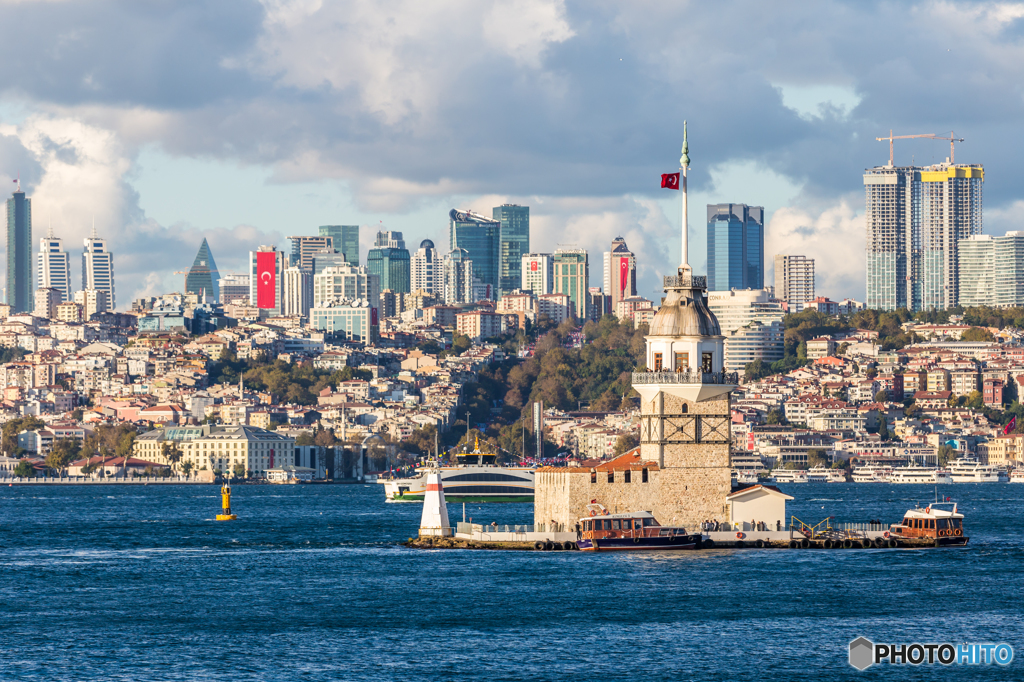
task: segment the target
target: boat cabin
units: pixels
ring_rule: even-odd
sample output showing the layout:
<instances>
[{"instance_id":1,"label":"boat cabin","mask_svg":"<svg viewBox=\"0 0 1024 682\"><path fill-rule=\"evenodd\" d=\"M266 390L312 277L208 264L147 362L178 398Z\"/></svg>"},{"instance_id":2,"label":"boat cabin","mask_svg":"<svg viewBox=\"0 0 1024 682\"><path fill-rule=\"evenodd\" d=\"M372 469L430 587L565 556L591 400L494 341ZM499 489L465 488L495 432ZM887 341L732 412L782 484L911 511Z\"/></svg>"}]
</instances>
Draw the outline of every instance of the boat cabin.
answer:
<instances>
[{"instance_id":1,"label":"boat cabin","mask_svg":"<svg viewBox=\"0 0 1024 682\"><path fill-rule=\"evenodd\" d=\"M473 465L478 466L487 465L492 466L496 464L497 454L488 454L477 452L471 453L455 454L455 463L458 465L471 466Z\"/></svg>"},{"instance_id":2,"label":"boat cabin","mask_svg":"<svg viewBox=\"0 0 1024 682\"><path fill-rule=\"evenodd\" d=\"M587 504L590 516L579 519L581 538L587 540L596 540L622 538L644 538L686 534L683 528L663 528L650 511L643 511L609 514L603 506L598 504Z\"/></svg>"},{"instance_id":3,"label":"boat cabin","mask_svg":"<svg viewBox=\"0 0 1024 682\"><path fill-rule=\"evenodd\" d=\"M947 538L960 538L964 536L963 521L964 515L957 513L956 502L943 503L933 503L924 508L918 508L907 512L901 523L895 524L891 527L892 532L902 537L913 538L942 539Z\"/></svg>"}]
</instances>

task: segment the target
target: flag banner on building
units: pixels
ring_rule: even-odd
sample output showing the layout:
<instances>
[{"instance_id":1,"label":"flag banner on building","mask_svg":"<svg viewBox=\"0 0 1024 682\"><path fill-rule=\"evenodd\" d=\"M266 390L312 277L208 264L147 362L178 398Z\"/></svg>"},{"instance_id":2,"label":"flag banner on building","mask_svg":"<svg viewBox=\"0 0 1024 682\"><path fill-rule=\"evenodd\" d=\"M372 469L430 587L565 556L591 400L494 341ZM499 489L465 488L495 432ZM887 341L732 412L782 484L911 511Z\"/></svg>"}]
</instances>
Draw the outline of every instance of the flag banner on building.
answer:
<instances>
[{"instance_id":1,"label":"flag banner on building","mask_svg":"<svg viewBox=\"0 0 1024 682\"><path fill-rule=\"evenodd\" d=\"M629 274L629 262L628 258L620 258L620 293L624 293L626 288Z\"/></svg>"},{"instance_id":2,"label":"flag banner on building","mask_svg":"<svg viewBox=\"0 0 1024 682\"><path fill-rule=\"evenodd\" d=\"M266 252L261 251L256 253L257 285L257 308L262 309L272 309L276 307L276 259L277 253L272 251Z\"/></svg>"},{"instance_id":3,"label":"flag banner on building","mask_svg":"<svg viewBox=\"0 0 1024 682\"><path fill-rule=\"evenodd\" d=\"M1008 435L1015 428L1016 424L1016 416L1014 416L1006 426L1003 431L1004 435Z\"/></svg>"},{"instance_id":4,"label":"flag banner on building","mask_svg":"<svg viewBox=\"0 0 1024 682\"><path fill-rule=\"evenodd\" d=\"M680 173L674 173L670 174L661 174L661 187L675 190L679 190Z\"/></svg>"}]
</instances>

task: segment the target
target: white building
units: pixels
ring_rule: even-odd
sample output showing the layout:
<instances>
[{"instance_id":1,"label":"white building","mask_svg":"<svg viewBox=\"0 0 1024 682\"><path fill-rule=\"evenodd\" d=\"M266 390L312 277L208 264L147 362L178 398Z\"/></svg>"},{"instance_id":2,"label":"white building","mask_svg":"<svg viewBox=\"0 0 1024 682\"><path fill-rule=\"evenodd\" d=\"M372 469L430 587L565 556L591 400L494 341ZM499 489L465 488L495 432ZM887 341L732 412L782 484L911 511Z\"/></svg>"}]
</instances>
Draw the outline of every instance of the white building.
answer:
<instances>
[{"instance_id":1,"label":"white building","mask_svg":"<svg viewBox=\"0 0 1024 682\"><path fill-rule=\"evenodd\" d=\"M310 308L310 327L316 330L336 334L343 334L344 340L359 343L369 343L375 340L375 329L377 322L377 310L367 299L340 299ZM354 268L360 266L348 266Z\"/></svg>"},{"instance_id":2,"label":"white building","mask_svg":"<svg viewBox=\"0 0 1024 682\"><path fill-rule=\"evenodd\" d=\"M116 305L113 256L108 247L106 240L98 237L94 227L92 234L84 240L84 249L82 259L82 289L87 290L95 290L105 292L105 307L99 311L114 310Z\"/></svg>"},{"instance_id":3,"label":"white building","mask_svg":"<svg viewBox=\"0 0 1024 682\"><path fill-rule=\"evenodd\" d=\"M538 315L546 315L552 323L559 324L572 316L573 312L572 302L568 294L560 293L552 293L542 295L537 297L537 309Z\"/></svg>"},{"instance_id":4,"label":"white building","mask_svg":"<svg viewBox=\"0 0 1024 682\"><path fill-rule=\"evenodd\" d=\"M553 282L554 274L552 254L540 253L530 253L522 256L521 265L521 289L537 295L553 292Z\"/></svg>"},{"instance_id":5,"label":"white building","mask_svg":"<svg viewBox=\"0 0 1024 682\"><path fill-rule=\"evenodd\" d=\"M380 295L378 276L368 272L366 266L345 265L329 267L313 277L313 307L323 307L333 301L345 299L350 300L362 299L371 302L373 308L378 307Z\"/></svg>"},{"instance_id":6,"label":"white building","mask_svg":"<svg viewBox=\"0 0 1024 682\"><path fill-rule=\"evenodd\" d=\"M139 435L133 443L133 457L164 464L169 464L162 447L167 440L168 431L173 436L173 440L182 453L180 465L186 461L191 462L195 471L203 470L232 472L236 465L242 465L248 474L263 478L268 470L278 467L294 465L294 438L258 427L243 425L219 426L207 426L197 427L182 427L171 429L158 429Z\"/></svg>"},{"instance_id":7,"label":"white building","mask_svg":"<svg viewBox=\"0 0 1024 682\"><path fill-rule=\"evenodd\" d=\"M83 312L84 320L88 321L93 314L113 309L108 303L107 292L103 290L91 289L76 291L74 297L74 302L81 306Z\"/></svg>"},{"instance_id":8,"label":"white building","mask_svg":"<svg viewBox=\"0 0 1024 682\"><path fill-rule=\"evenodd\" d=\"M218 282L219 285L220 303L225 305L240 302L248 303L250 299L250 277L246 274L228 274L221 277Z\"/></svg>"},{"instance_id":9,"label":"white building","mask_svg":"<svg viewBox=\"0 0 1024 682\"><path fill-rule=\"evenodd\" d=\"M62 239L53 236L51 231L48 235L40 239L38 259L38 270L37 287L42 289L49 288L57 289L61 295L61 299L58 303L72 300L70 268L70 254L63 251Z\"/></svg>"},{"instance_id":10,"label":"white building","mask_svg":"<svg viewBox=\"0 0 1024 682\"><path fill-rule=\"evenodd\" d=\"M411 285L410 292L423 291L431 295L440 297L443 290L443 266L441 258L430 239L421 241L420 248L410 257L410 281Z\"/></svg>"},{"instance_id":11,"label":"white building","mask_svg":"<svg viewBox=\"0 0 1024 682\"><path fill-rule=\"evenodd\" d=\"M288 316L292 315L307 318L312 305L313 293L313 277L310 272L293 265L285 271L284 298L284 315Z\"/></svg>"},{"instance_id":12,"label":"white building","mask_svg":"<svg viewBox=\"0 0 1024 682\"><path fill-rule=\"evenodd\" d=\"M725 337L725 365L727 371L742 371L747 364L759 359L765 362L773 362L783 358L783 334L782 323L785 313L779 301L773 298L766 289L748 290L708 292L708 306L719 322L722 333Z\"/></svg>"},{"instance_id":13,"label":"white building","mask_svg":"<svg viewBox=\"0 0 1024 682\"><path fill-rule=\"evenodd\" d=\"M504 332L503 325L504 315L483 311L474 311L466 313L460 313L456 315L456 324L458 333L465 335L474 341L500 336Z\"/></svg>"},{"instance_id":14,"label":"white building","mask_svg":"<svg viewBox=\"0 0 1024 682\"><path fill-rule=\"evenodd\" d=\"M775 294L778 299L788 304L790 312L795 313L801 311L805 302L815 299L815 259L799 255L775 255L774 260Z\"/></svg>"},{"instance_id":15,"label":"white building","mask_svg":"<svg viewBox=\"0 0 1024 682\"><path fill-rule=\"evenodd\" d=\"M473 286L473 263L469 258L469 253L465 249L457 248L445 255L443 262L443 302L447 305L459 303L471 303L475 302Z\"/></svg>"},{"instance_id":16,"label":"white building","mask_svg":"<svg viewBox=\"0 0 1024 682\"><path fill-rule=\"evenodd\" d=\"M55 319L57 314L57 307L62 301L63 296L61 291L55 288L36 288L34 296L34 305L33 316L51 319Z\"/></svg>"},{"instance_id":17,"label":"white building","mask_svg":"<svg viewBox=\"0 0 1024 682\"><path fill-rule=\"evenodd\" d=\"M973 306L1011 307L1024 306L1024 231L1011 231L1002 236L977 234L959 242L960 294L959 304L966 307Z\"/></svg>"}]
</instances>

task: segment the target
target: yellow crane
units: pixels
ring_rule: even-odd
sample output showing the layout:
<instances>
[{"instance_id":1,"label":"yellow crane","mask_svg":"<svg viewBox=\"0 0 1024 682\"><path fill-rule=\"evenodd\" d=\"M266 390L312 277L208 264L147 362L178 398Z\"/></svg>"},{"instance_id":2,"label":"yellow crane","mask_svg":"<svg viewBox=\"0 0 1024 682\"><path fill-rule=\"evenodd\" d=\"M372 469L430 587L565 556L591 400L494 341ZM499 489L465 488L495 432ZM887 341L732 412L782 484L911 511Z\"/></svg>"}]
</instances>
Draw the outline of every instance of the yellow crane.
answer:
<instances>
[{"instance_id":1,"label":"yellow crane","mask_svg":"<svg viewBox=\"0 0 1024 682\"><path fill-rule=\"evenodd\" d=\"M940 140L948 140L950 143L950 163L955 163L954 150L954 142L963 142L965 138L956 138L951 130L950 137L945 137L932 134L921 134L894 136L892 130L890 130L890 135L886 137L876 137L876 141L883 141L888 140L889 144L889 166L894 165L894 160L893 141L896 139L905 139L920 138Z\"/></svg>"}]
</instances>

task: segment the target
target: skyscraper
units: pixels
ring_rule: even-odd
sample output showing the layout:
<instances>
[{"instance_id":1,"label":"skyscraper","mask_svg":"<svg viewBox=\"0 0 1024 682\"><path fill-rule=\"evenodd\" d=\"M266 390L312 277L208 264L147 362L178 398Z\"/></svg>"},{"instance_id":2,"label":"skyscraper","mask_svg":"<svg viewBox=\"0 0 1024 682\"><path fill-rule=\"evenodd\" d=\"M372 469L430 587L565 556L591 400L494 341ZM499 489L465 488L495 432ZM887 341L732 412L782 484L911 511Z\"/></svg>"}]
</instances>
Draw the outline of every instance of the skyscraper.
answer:
<instances>
[{"instance_id":1,"label":"skyscraper","mask_svg":"<svg viewBox=\"0 0 1024 682\"><path fill-rule=\"evenodd\" d=\"M732 289L764 289L764 236L763 207L727 203L707 206L707 255L708 289L715 291L728 291Z\"/></svg>"},{"instance_id":2,"label":"skyscraper","mask_svg":"<svg viewBox=\"0 0 1024 682\"><path fill-rule=\"evenodd\" d=\"M70 253L64 252L61 238L53 236L51 228L46 236L40 239L38 259L38 267L37 288L46 289L52 288L58 290L61 295L61 299L58 303L72 300L72 295L70 269Z\"/></svg>"},{"instance_id":3,"label":"skyscraper","mask_svg":"<svg viewBox=\"0 0 1024 682\"><path fill-rule=\"evenodd\" d=\"M815 263L814 259L799 255L775 255L774 262L775 297L779 300L787 303L790 312L798 312L803 309L803 304L815 298Z\"/></svg>"},{"instance_id":4,"label":"skyscraper","mask_svg":"<svg viewBox=\"0 0 1024 682\"><path fill-rule=\"evenodd\" d=\"M582 320L587 320L587 310L589 282L589 272L588 253L582 249L557 249L553 255L553 292L568 295L576 318Z\"/></svg>"},{"instance_id":5,"label":"skyscraper","mask_svg":"<svg viewBox=\"0 0 1024 682\"><path fill-rule=\"evenodd\" d=\"M410 293L410 255L400 232L392 231L378 231L374 248L368 250L367 267L369 273L377 276L382 290L406 293Z\"/></svg>"},{"instance_id":6,"label":"skyscraper","mask_svg":"<svg viewBox=\"0 0 1024 682\"><path fill-rule=\"evenodd\" d=\"M947 162L926 167L881 166L865 170L867 244L866 249L867 306L874 309L889 310L907 308L912 311L952 308L958 305L960 283L958 249L960 241L982 232L982 200L983 166L976 164L952 164Z\"/></svg>"},{"instance_id":7,"label":"skyscraper","mask_svg":"<svg viewBox=\"0 0 1024 682\"><path fill-rule=\"evenodd\" d=\"M312 306L313 290L313 274L297 266L293 265L285 270L284 297L283 315L290 316L309 317L309 311Z\"/></svg>"},{"instance_id":8,"label":"skyscraper","mask_svg":"<svg viewBox=\"0 0 1024 682\"><path fill-rule=\"evenodd\" d=\"M250 299L250 276L247 274L227 274L219 279L218 283L219 295L219 303L226 304L243 303L248 304Z\"/></svg>"},{"instance_id":9,"label":"skyscraper","mask_svg":"<svg viewBox=\"0 0 1024 682\"><path fill-rule=\"evenodd\" d=\"M18 188L7 201L7 262L6 285L6 303L11 304L11 313L31 312L34 306L31 251L32 232L31 217L31 200L26 197L19 184Z\"/></svg>"},{"instance_id":10,"label":"skyscraper","mask_svg":"<svg viewBox=\"0 0 1024 682\"><path fill-rule=\"evenodd\" d=\"M337 251L344 254L348 263L352 265L359 265L359 225L325 225L319 227L319 233L321 237L330 236L333 241L333 248Z\"/></svg>"},{"instance_id":11,"label":"skyscraper","mask_svg":"<svg viewBox=\"0 0 1024 682\"><path fill-rule=\"evenodd\" d=\"M985 235L972 235L958 244L960 280L959 306L1024 307L1024 231L1010 231L1003 236Z\"/></svg>"},{"instance_id":12,"label":"skyscraper","mask_svg":"<svg viewBox=\"0 0 1024 682\"><path fill-rule=\"evenodd\" d=\"M470 211L458 211L453 208L450 212L450 250L464 249L473 263L473 276L485 285L491 285L493 295L497 297L500 293L500 283L501 223Z\"/></svg>"},{"instance_id":13,"label":"skyscraper","mask_svg":"<svg viewBox=\"0 0 1024 682\"><path fill-rule=\"evenodd\" d=\"M219 300L220 293L219 286L220 275L206 239L204 237L193 263L186 276L185 283L185 292L197 294L215 302Z\"/></svg>"},{"instance_id":14,"label":"skyscraper","mask_svg":"<svg viewBox=\"0 0 1024 682\"><path fill-rule=\"evenodd\" d=\"M615 310L618 302L624 298L636 296L636 259L634 254L630 251L622 237L617 237L611 244L610 252L604 252L604 293L610 297L608 308L611 312Z\"/></svg>"},{"instance_id":15,"label":"skyscraper","mask_svg":"<svg viewBox=\"0 0 1024 682\"><path fill-rule=\"evenodd\" d=\"M261 316L273 317L282 315L284 308L284 273L287 268L287 261L285 253L277 251L275 246L261 246L255 251L249 251L249 257L250 305L259 306ZM261 303L260 288L262 284L265 295Z\"/></svg>"},{"instance_id":16,"label":"skyscraper","mask_svg":"<svg viewBox=\"0 0 1024 682\"><path fill-rule=\"evenodd\" d=\"M360 299L368 301L371 308L377 309L379 305L380 290L377 276L369 273L366 267L346 265L328 268L313 278L313 308L322 308L344 300L354 301Z\"/></svg>"},{"instance_id":17,"label":"skyscraper","mask_svg":"<svg viewBox=\"0 0 1024 682\"><path fill-rule=\"evenodd\" d=\"M708 307L719 322L721 333L725 336L724 359L726 371L743 371L747 364L759 360L769 363L782 359L784 354L782 321L786 314L779 301L770 296L766 290L747 290L737 291L730 290L708 293Z\"/></svg>"},{"instance_id":18,"label":"skyscraper","mask_svg":"<svg viewBox=\"0 0 1024 682\"><path fill-rule=\"evenodd\" d=\"M500 223L500 250L499 295L512 291L520 287L521 279L522 256L529 252L530 242L529 207L511 204L505 204L492 209L492 218Z\"/></svg>"},{"instance_id":19,"label":"skyscraper","mask_svg":"<svg viewBox=\"0 0 1024 682\"><path fill-rule=\"evenodd\" d=\"M443 270L441 258L430 239L421 241L420 247L411 258L410 267L411 291L423 291L429 294L441 297L443 290Z\"/></svg>"},{"instance_id":20,"label":"skyscraper","mask_svg":"<svg viewBox=\"0 0 1024 682\"><path fill-rule=\"evenodd\" d=\"M469 257L469 253L464 249L453 249L450 253L446 254L443 261L443 299L445 304L464 303L474 303L473 280L478 279L475 275L475 264Z\"/></svg>"},{"instance_id":21,"label":"skyscraper","mask_svg":"<svg viewBox=\"0 0 1024 682\"><path fill-rule=\"evenodd\" d=\"M524 291L529 291L536 295L551 293L553 289L553 280L554 274L552 254L540 253L530 253L522 255L520 288Z\"/></svg>"},{"instance_id":22,"label":"skyscraper","mask_svg":"<svg viewBox=\"0 0 1024 682\"><path fill-rule=\"evenodd\" d=\"M294 236L288 237L291 245L290 265L298 267L307 273L313 273L313 260L316 253L324 249L334 249L334 237L321 235L322 236Z\"/></svg>"},{"instance_id":23,"label":"skyscraper","mask_svg":"<svg viewBox=\"0 0 1024 682\"><path fill-rule=\"evenodd\" d=\"M109 250L106 240L97 236L94 225L91 235L83 240L84 248L82 259L82 289L102 291L107 295L99 305L105 305L105 308L100 308L98 312L115 309L116 305L113 255Z\"/></svg>"}]
</instances>

